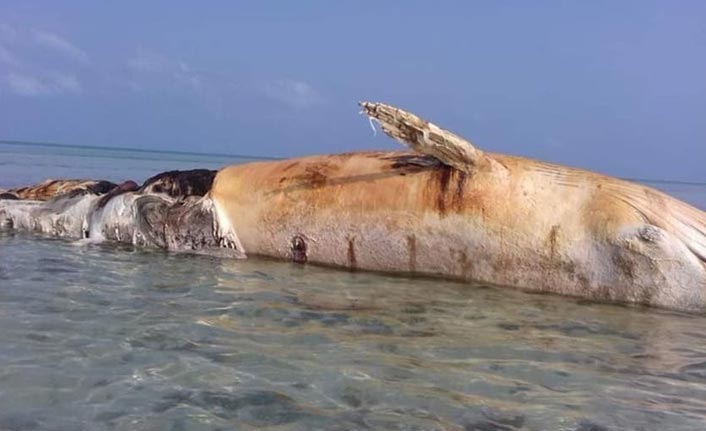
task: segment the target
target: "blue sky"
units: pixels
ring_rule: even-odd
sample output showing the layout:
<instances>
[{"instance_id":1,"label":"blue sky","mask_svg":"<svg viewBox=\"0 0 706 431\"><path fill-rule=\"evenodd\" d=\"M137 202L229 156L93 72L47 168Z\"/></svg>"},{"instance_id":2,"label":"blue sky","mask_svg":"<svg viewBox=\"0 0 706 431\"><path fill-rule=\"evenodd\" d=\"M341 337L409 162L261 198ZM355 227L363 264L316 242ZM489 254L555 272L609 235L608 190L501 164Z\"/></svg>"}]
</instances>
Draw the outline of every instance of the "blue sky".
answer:
<instances>
[{"instance_id":1,"label":"blue sky","mask_svg":"<svg viewBox=\"0 0 706 431\"><path fill-rule=\"evenodd\" d=\"M36 2L5 0L0 5L0 139L274 156L288 156L368 149L394 149L398 146L380 134L374 136L355 103L360 100L384 101L410 110L464 136L484 150L511 153L588 168L620 176L690 180L706 180L706 1L436 1L292 1L212 2L138 1L102 2L88 1Z\"/></svg>"}]
</instances>

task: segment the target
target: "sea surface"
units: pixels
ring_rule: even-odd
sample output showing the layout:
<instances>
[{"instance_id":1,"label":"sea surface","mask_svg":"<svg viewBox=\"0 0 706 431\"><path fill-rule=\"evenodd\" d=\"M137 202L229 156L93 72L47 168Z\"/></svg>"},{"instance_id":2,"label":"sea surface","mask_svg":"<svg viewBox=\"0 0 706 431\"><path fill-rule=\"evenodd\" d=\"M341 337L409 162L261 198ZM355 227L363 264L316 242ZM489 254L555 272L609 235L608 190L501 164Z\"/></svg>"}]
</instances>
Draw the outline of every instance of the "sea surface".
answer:
<instances>
[{"instance_id":1,"label":"sea surface","mask_svg":"<svg viewBox=\"0 0 706 431\"><path fill-rule=\"evenodd\" d=\"M476 430L480 431L543 430L592 431L619 430L706 430L706 317L634 307L598 304L560 296L531 294L514 289L326 269L260 259L237 261L0 232L0 430ZM32 183L48 177L79 177L140 181L162 170L216 167L244 160L236 156L124 151L0 143L0 188ZM685 184L658 185L698 206L705 203L706 188Z\"/></svg>"}]
</instances>

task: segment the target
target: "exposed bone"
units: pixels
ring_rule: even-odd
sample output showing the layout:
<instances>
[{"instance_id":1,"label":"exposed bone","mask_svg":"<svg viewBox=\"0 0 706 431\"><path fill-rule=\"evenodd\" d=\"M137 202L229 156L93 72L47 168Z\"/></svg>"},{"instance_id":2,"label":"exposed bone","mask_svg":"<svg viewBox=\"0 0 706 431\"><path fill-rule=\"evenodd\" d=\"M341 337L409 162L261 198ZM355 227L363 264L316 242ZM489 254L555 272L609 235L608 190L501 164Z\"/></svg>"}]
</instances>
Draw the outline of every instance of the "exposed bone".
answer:
<instances>
[{"instance_id":1,"label":"exposed bone","mask_svg":"<svg viewBox=\"0 0 706 431\"><path fill-rule=\"evenodd\" d=\"M379 122L384 132L389 136L419 153L435 157L444 164L466 172L471 172L472 170L493 165L490 159L480 150L474 147L471 143L456 135L420 118L413 114L383 103L359 102L364 114Z\"/></svg>"}]
</instances>

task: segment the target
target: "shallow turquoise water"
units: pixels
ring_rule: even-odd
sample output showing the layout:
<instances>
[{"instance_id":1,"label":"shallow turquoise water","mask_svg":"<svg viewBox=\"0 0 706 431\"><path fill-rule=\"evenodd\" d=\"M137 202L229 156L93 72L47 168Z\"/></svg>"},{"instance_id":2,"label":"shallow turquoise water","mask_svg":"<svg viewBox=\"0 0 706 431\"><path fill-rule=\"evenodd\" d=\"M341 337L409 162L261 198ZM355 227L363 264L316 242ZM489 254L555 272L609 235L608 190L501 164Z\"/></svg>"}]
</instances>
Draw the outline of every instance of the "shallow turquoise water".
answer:
<instances>
[{"instance_id":1,"label":"shallow turquoise water","mask_svg":"<svg viewBox=\"0 0 706 431\"><path fill-rule=\"evenodd\" d=\"M549 295L533 295L512 289L341 271L255 259L236 261L4 233L0 237L0 430L257 430L583 430L706 430L706 317L606 305ZM223 157L164 154L140 156L130 161L99 150L7 148L1 145L0 188L60 176L141 180L161 170L220 166ZM699 201L701 189L688 188Z\"/></svg>"},{"instance_id":2,"label":"shallow turquoise water","mask_svg":"<svg viewBox=\"0 0 706 431\"><path fill-rule=\"evenodd\" d=\"M549 295L533 295L509 289L338 271L263 260L235 261L17 235L0 235L0 429L84 430L231 429L342 430L346 429L575 430L693 430L706 428L706 317L590 303Z\"/></svg>"}]
</instances>

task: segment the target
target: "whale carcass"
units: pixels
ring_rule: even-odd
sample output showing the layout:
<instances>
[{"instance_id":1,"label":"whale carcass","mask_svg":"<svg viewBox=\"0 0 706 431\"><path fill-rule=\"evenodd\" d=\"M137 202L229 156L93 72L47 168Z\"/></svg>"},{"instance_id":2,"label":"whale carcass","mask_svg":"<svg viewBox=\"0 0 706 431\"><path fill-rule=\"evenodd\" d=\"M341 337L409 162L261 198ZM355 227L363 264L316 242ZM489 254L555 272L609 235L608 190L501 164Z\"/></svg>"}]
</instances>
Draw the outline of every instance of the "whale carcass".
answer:
<instances>
[{"instance_id":1,"label":"whale carcass","mask_svg":"<svg viewBox=\"0 0 706 431\"><path fill-rule=\"evenodd\" d=\"M463 281L476 281L613 302L647 305L693 312L706 312L706 213L649 187L577 169L512 156L482 152L462 138L402 110L384 104L362 103L363 112L379 123L387 134L410 147L411 151L348 153L234 165L213 173L166 173L147 181L140 189L134 184L123 184L106 191L79 185L46 201L0 198L0 224L7 229L29 230L76 238L96 237L177 251L189 251L235 257L255 255L354 269L439 277Z\"/></svg>"}]
</instances>

